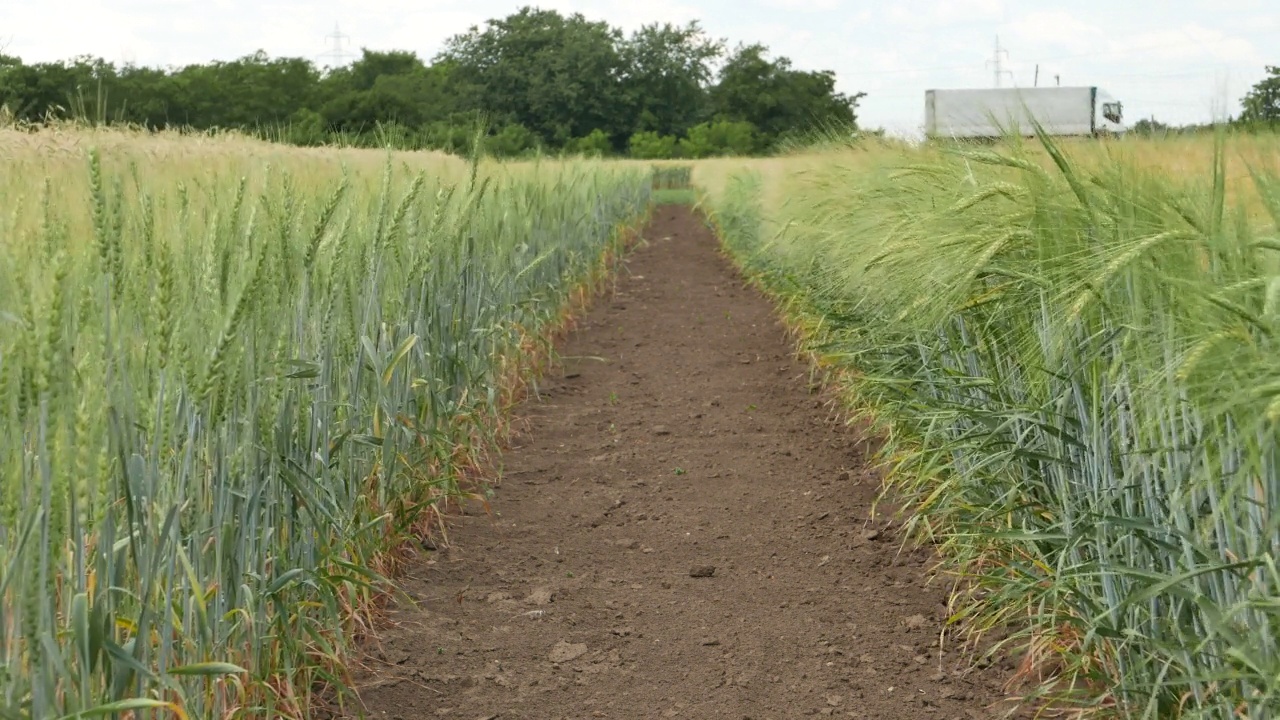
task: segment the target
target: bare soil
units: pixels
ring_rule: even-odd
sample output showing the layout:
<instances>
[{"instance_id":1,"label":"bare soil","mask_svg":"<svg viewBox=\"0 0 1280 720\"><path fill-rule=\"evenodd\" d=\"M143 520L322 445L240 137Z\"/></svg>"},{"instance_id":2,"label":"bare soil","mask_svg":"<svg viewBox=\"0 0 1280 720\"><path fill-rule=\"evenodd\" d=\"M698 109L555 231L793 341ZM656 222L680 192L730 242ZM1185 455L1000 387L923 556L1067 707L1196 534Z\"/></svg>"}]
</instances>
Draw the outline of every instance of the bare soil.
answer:
<instances>
[{"instance_id":1,"label":"bare soil","mask_svg":"<svg viewBox=\"0 0 1280 720\"><path fill-rule=\"evenodd\" d=\"M501 459L506 471L488 515L476 508L453 522L448 547L432 553L402 581L418 607L395 606L358 682L362 700L372 718L546 719L751 718L757 720L819 716L897 719L994 717L1008 665L970 671L969 657L942 636L948 586L929 577L933 559L925 549L904 548L894 527L868 517L879 483L867 466L868 442L830 413L766 299L744 285L706 226L688 207L660 206L614 295L598 302L561 346L562 366L519 411L524 429Z\"/></svg>"}]
</instances>

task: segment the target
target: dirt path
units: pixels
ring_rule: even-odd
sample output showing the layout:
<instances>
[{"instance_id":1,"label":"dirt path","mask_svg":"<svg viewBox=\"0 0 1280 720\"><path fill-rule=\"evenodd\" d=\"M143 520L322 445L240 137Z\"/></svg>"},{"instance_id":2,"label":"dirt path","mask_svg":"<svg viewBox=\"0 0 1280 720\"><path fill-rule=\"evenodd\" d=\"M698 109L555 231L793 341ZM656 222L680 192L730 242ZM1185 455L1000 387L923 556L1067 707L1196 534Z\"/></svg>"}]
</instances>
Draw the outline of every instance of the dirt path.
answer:
<instances>
[{"instance_id":1,"label":"dirt path","mask_svg":"<svg viewBox=\"0 0 1280 720\"><path fill-rule=\"evenodd\" d=\"M757 720L817 716L897 719L985 717L1004 673L973 675L957 671L958 653L937 647L946 591L926 582L924 552L899 555L899 541L865 523L877 482L864 468L864 448L848 428L829 419L766 300L741 284L705 226L685 207L660 207L613 300L601 300L562 347L566 372L544 382L541 399L520 408L529 429L504 456L507 477L497 490L493 516L466 516L454 523L450 547L410 573L405 586L423 609L395 609L373 677L361 678L361 694L372 718L546 719L751 718Z\"/></svg>"}]
</instances>

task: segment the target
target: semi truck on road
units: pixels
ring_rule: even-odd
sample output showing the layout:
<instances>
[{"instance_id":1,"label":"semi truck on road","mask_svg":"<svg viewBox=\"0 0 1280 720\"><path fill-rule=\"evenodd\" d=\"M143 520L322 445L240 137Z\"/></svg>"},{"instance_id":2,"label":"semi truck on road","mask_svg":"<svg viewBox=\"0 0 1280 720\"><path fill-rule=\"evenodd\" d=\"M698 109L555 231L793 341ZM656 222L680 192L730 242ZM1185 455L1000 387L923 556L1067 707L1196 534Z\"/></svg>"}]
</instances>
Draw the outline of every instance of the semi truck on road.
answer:
<instances>
[{"instance_id":1,"label":"semi truck on road","mask_svg":"<svg viewBox=\"0 0 1280 720\"><path fill-rule=\"evenodd\" d=\"M932 89L926 91L926 135L931 138L975 139L980 138L998 138L1010 133L1032 136L1036 133L1033 118L1052 136L1085 136L1122 135L1126 132L1121 103L1096 86L1078 87L997 88L981 89Z\"/></svg>"}]
</instances>

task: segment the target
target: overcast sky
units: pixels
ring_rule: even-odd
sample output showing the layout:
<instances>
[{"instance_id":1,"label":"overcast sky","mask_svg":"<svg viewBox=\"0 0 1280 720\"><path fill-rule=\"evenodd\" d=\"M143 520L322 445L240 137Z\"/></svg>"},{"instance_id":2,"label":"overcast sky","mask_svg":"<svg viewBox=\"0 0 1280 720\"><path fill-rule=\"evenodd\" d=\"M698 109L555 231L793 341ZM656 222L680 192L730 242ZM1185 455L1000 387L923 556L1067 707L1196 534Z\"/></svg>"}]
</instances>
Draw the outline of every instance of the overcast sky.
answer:
<instances>
[{"instance_id":1,"label":"overcast sky","mask_svg":"<svg viewBox=\"0 0 1280 720\"><path fill-rule=\"evenodd\" d=\"M841 91L866 93L859 114L862 126L911 133L923 124L923 90L932 87L992 87L996 35L1005 51L1003 85L1033 85L1039 63L1039 84L1099 85L1124 102L1128 121L1149 116L1177 123L1211 120L1216 114L1238 112L1240 97L1263 76L1266 64L1280 64L1280 2L1273 0L1079 0L1071 4L1041 0L900 0L885 3L849 0L547 0L539 3L501 2L497 0L191 0L0 0L0 48L29 62L56 60L87 54L145 65L173 65L239 57L262 49L273 55L306 56L322 61L336 23L349 38L351 49L406 49L430 59L448 36L530 4L582 14L630 30L648 22L700 20L709 34L731 41L760 41L805 69L835 69Z\"/></svg>"}]
</instances>

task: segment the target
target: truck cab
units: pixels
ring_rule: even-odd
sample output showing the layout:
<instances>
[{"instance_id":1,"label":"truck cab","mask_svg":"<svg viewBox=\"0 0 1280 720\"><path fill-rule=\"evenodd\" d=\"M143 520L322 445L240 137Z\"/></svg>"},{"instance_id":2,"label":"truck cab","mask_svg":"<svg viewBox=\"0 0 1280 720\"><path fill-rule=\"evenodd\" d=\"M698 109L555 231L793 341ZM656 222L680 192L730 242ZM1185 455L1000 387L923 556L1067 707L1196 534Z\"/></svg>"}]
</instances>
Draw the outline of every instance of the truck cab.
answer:
<instances>
[{"instance_id":1,"label":"truck cab","mask_svg":"<svg viewBox=\"0 0 1280 720\"><path fill-rule=\"evenodd\" d=\"M1095 126L1095 131L1101 135L1113 135L1122 136L1127 130L1123 116L1123 107L1122 103L1099 88L1097 92Z\"/></svg>"}]
</instances>

